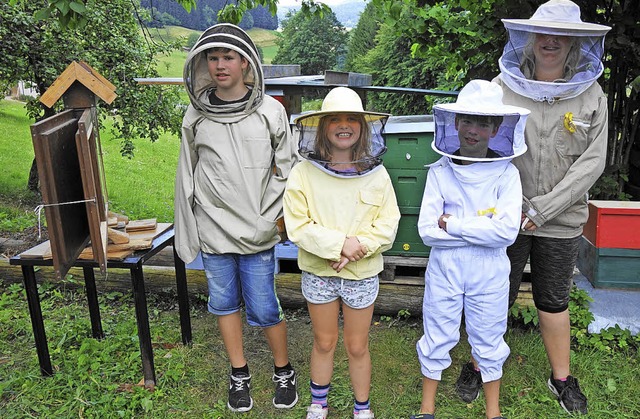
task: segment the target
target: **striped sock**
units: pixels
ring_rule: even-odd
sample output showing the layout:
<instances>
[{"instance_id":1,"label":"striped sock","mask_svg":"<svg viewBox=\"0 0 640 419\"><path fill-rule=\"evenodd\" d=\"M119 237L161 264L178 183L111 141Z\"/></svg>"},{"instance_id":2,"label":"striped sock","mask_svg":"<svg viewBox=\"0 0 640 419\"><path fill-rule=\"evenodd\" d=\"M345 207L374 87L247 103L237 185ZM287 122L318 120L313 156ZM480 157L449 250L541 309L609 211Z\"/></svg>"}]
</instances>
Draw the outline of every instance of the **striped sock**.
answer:
<instances>
[{"instance_id":1,"label":"striped sock","mask_svg":"<svg viewBox=\"0 0 640 419\"><path fill-rule=\"evenodd\" d=\"M368 398L365 402L359 402L358 400L354 399L354 415L356 415L362 410L369 410L370 408L370 402Z\"/></svg>"},{"instance_id":2,"label":"striped sock","mask_svg":"<svg viewBox=\"0 0 640 419\"><path fill-rule=\"evenodd\" d=\"M328 393L330 388L330 384L325 385L321 385L317 384L310 380L310 386L312 399L311 404L320 404L323 408L327 408L328 404L327 401Z\"/></svg>"}]
</instances>

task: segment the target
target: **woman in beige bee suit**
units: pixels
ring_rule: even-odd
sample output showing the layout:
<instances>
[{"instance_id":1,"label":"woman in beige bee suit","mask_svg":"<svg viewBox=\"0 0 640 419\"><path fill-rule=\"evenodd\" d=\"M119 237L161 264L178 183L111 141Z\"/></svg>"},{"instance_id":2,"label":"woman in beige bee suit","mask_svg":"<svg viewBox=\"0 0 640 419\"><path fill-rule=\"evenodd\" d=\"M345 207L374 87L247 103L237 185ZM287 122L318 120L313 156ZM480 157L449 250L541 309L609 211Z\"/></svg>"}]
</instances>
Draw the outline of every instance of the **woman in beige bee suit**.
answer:
<instances>
[{"instance_id":1,"label":"woman in beige bee suit","mask_svg":"<svg viewBox=\"0 0 640 419\"><path fill-rule=\"evenodd\" d=\"M551 368L547 385L567 412L587 413L587 401L570 369L570 327L568 305L579 242L583 227L588 218L587 193L604 170L607 148L607 100L597 81L603 71L604 37L610 27L583 22L580 17L580 7L568 0L550 0L539 7L530 19L502 19L510 37L499 62L501 72L495 81L504 88L504 103L531 109L525 132L528 152L512 161L520 171L523 193L523 210L521 231L515 243L507 249L511 265L510 306L515 302L526 263L530 261L533 298L538 311L541 333ZM479 392L473 362L465 365L457 383L458 393L466 401Z\"/></svg>"}]
</instances>

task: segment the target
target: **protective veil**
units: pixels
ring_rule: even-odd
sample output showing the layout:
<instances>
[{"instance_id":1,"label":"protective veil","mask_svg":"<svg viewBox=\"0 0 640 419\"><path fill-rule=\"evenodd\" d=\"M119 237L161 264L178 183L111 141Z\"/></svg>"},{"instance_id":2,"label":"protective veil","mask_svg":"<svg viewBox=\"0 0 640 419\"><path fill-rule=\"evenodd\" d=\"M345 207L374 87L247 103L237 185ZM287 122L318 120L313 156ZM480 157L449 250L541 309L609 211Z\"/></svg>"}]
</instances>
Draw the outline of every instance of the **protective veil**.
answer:
<instances>
[{"instance_id":1,"label":"protective veil","mask_svg":"<svg viewBox=\"0 0 640 419\"><path fill-rule=\"evenodd\" d=\"M321 110L300 115L294 121L299 134L299 154L323 171L333 176L348 177L365 175L381 165L382 161L381 157L386 151L385 141L382 133L389 114L365 111L360 98L356 92L345 87L338 87L331 90L324 99ZM366 149L361 155L348 162L338 162L341 163L354 163L358 168L354 171L339 171L332 168L328 159L319 152L318 140L318 130L324 117L337 113L342 113L362 115L368 125L361 128L369 131L368 142Z\"/></svg>"},{"instance_id":2,"label":"protective veil","mask_svg":"<svg viewBox=\"0 0 640 419\"><path fill-rule=\"evenodd\" d=\"M502 19L504 25L508 32L509 39L499 60L500 77L511 90L533 100L551 102L575 97L590 87L603 72L602 58L604 51L604 36L611 29L603 25L582 22L579 7L571 1L563 0L552 0L539 7L530 19ZM535 34L543 34L572 37L574 41L565 65L565 78L549 82L533 80L534 67L533 46Z\"/></svg>"}]
</instances>

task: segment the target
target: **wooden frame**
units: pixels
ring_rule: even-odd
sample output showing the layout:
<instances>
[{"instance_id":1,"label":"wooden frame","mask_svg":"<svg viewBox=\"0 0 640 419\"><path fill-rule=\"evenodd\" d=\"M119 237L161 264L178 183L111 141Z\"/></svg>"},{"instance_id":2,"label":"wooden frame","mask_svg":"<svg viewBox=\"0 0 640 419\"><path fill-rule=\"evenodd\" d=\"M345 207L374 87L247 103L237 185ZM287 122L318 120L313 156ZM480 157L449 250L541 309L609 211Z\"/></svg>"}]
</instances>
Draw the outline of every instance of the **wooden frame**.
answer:
<instances>
[{"instance_id":1,"label":"wooden frame","mask_svg":"<svg viewBox=\"0 0 640 419\"><path fill-rule=\"evenodd\" d=\"M81 173L75 136L79 128L75 110L67 110L31 125L32 138L44 205L56 276L60 279L64 277L88 242L90 237L86 206L84 202L72 203L86 200L81 180Z\"/></svg>"},{"instance_id":2,"label":"wooden frame","mask_svg":"<svg viewBox=\"0 0 640 419\"><path fill-rule=\"evenodd\" d=\"M107 219L108 205L106 199L106 183L97 126L96 108L86 108L78 120L78 130L75 136L84 194L84 198L89 201L85 203L90 234L91 244L94 257L102 272L106 272L107 256Z\"/></svg>"},{"instance_id":3,"label":"wooden frame","mask_svg":"<svg viewBox=\"0 0 640 419\"><path fill-rule=\"evenodd\" d=\"M40 181L55 271L58 278L63 278L90 240L94 258L102 272L106 272L107 262L107 212L106 183L98 132L95 108L88 108L83 111L75 110L67 110L30 126Z\"/></svg>"}]
</instances>

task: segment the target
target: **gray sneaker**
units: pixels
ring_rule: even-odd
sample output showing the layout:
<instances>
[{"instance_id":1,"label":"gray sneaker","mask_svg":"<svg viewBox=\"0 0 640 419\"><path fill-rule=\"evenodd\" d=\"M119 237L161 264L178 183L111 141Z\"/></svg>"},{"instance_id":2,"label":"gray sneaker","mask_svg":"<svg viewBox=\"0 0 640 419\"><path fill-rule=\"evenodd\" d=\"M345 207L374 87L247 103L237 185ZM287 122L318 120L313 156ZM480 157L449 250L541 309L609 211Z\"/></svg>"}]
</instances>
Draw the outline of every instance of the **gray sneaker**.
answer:
<instances>
[{"instance_id":1,"label":"gray sneaker","mask_svg":"<svg viewBox=\"0 0 640 419\"><path fill-rule=\"evenodd\" d=\"M581 391L577 379L570 375L567 377L566 381L555 380L552 373L547 383L549 388L557 398L562 408L567 412L571 414L574 413L587 414L587 398Z\"/></svg>"},{"instance_id":2,"label":"gray sneaker","mask_svg":"<svg viewBox=\"0 0 640 419\"><path fill-rule=\"evenodd\" d=\"M229 379L228 408L234 412L245 412L250 410L253 405L253 401L250 395L250 386L251 376L243 373L239 373L235 375L231 374Z\"/></svg>"}]
</instances>

